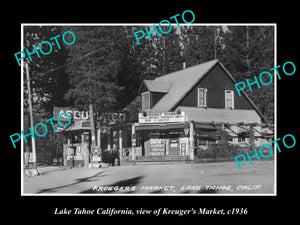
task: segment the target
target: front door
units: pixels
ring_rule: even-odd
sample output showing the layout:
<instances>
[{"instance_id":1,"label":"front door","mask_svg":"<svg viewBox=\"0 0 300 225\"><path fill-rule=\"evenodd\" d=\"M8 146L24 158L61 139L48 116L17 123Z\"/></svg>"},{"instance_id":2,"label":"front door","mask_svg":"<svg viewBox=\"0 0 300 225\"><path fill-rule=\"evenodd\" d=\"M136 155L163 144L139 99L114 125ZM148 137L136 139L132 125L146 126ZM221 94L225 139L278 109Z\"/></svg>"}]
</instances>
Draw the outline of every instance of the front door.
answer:
<instances>
[{"instance_id":1,"label":"front door","mask_svg":"<svg viewBox=\"0 0 300 225\"><path fill-rule=\"evenodd\" d=\"M169 155L180 155L180 152L179 139L170 139L169 144Z\"/></svg>"}]
</instances>

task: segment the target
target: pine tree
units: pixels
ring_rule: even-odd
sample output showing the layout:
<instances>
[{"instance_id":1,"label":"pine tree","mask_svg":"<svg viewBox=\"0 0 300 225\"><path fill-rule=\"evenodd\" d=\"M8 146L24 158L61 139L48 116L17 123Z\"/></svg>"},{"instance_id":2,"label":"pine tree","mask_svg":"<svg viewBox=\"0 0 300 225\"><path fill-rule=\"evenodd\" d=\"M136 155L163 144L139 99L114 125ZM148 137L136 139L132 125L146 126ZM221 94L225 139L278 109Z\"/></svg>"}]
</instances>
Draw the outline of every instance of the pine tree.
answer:
<instances>
[{"instance_id":1,"label":"pine tree","mask_svg":"<svg viewBox=\"0 0 300 225\"><path fill-rule=\"evenodd\" d=\"M139 30L145 30L145 26L125 26L119 28L118 32L119 38L118 38L120 61L120 69L117 78L119 86L123 87L118 98L119 105L125 107L127 106L137 97L139 88L144 79L148 79L150 80L162 75L182 69L182 61L180 41L180 37L175 27L167 34L160 34L159 38L154 32L151 36L152 40L150 40L147 36L139 41L142 43L138 45L133 35L133 33ZM154 29L151 26L147 26L149 30ZM162 29L167 29L166 27L162 26Z\"/></svg>"},{"instance_id":2,"label":"pine tree","mask_svg":"<svg viewBox=\"0 0 300 225\"><path fill-rule=\"evenodd\" d=\"M186 62L187 67L217 58L233 76L238 82L245 81L245 79L249 79L249 83L254 81L253 76L259 77L260 72L267 71L274 66L274 28L271 26L184 26L180 28L182 40L183 50L183 57ZM265 117L271 122L273 121L274 107L274 82L268 86L264 86L261 88L254 88L253 92L251 92L246 88L245 91Z\"/></svg>"},{"instance_id":3,"label":"pine tree","mask_svg":"<svg viewBox=\"0 0 300 225\"><path fill-rule=\"evenodd\" d=\"M43 41L49 41L52 45L52 52L48 55L42 55L40 52L40 59L34 54L31 56L33 61L30 61L26 58L30 71L31 83L34 99L35 101L39 101L41 105L49 114L52 113L53 106L67 104L63 97L68 89L69 78L64 69L63 65L65 65L67 57L67 49L62 43L61 37L59 41L61 44L61 49L57 48L55 40L50 40L50 38L58 35L62 35L62 27L58 26L24 26L24 49L28 49L29 53L34 51L34 45L39 49L39 44ZM47 45L43 45L44 52L50 51ZM26 93L27 87L23 86ZM24 80L24 84L26 84L26 80ZM25 94L25 99L28 97Z\"/></svg>"},{"instance_id":4,"label":"pine tree","mask_svg":"<svg viewBox=\"0 0 300 225\"><path fill-rule=\"evenodd\" d=\"M251 47L249 55L249 63L250 61L249 71L252 77L255 75L257 77L264 71L270 71L270 69L274 67L274 27L268 26L253 26L249 28L250 44ZM273 77L273 81L270 85L266 86L261 85L261 88L253 91L250 95L254 102L258 107L265 117L272 123L274 122L274 81L275 77ZM265 79L266 83L270 80L266 80Z\"/></svg>"},{"instance_id":5,"label":"pine tree","mask_svg":"<svg viewBox=\"0 0 300 225\"><path fill-rule=\"evenodd\" d=\"M220 40L220 27L210 26L183 26L181 30L183 42L183 57L186 62L187 67L195 65L218 58L218 53L221 47Z\"/></svg>"},{"instance_id":6,"label":"pine tree","mask_svg":"<svg viewBox=\"0 0 300 225\"><path fill-rule=\"evenodd\" d=\"M138 45L135 38L133 34L138 30L146 29L142 26L123 26L118 28L118 47L120 59L120 69L118 73L116 78L118 85L122 88L117 98L118 104L117 110L120 110L126 107L138 94L138 90L143 80L148 78L153 77L153 72L151 66L153 51L151 47L151 43L147 40L141 39L141 45Z\"/></svg>"},{"instance_id":7,"label":"pine tree","mask_svg":"<svg viewBox=\"0 0 300 225\"><path fill-rule=\"evenodd\" d=\"M224 56L222 62L238 82L244 81L248 78L250 83L254 81L253 76L259 77L260 73L267 71L274 67L274 28L271 26L227 26L228 31L224 35L224 50L223 52ZM274 82L267 86L262 86L260 89L253 85L253 90L251 93L248 88L244 90L268 121L273 122L274 118Z\"/></svg>"},{"instance_id":8,"label":"pine tree","mask_svg":"<svg viewBox=\"0 0 300 225\"><path fill-rule=\"evenodd\" d=\"M182 69L182 65L183 61L182 56L182 50L180 36L176 25L171 28L169 26L161 26L161 28L164 32L168 32L171 29L170 33L162 34L158 37L153 38L152 43L153 48L155 53L152 60L155 67L155 77L167 74Z\"/></svg>"},{"instance_id":9,"label":"pine tree","mask_svg":"<svg viewBox=\"0 0 300 225\"><path fill-rule=\"evenodd\" d=\"M239 81L250 77L249 72L249 68L247 64L247 56L249 59L249 51L250 47L247 47L247 30L246 26L229 26L227 32L224 33L224 43L225 47L223 53L224 54L222 63L234 76L235 79Z\"/></svg>"},{"instance_id":10,"label":"pine tree","mask_svg":"<svg viewBox=\"0 0 300 225\"><path fill-rule=\"evenodd\" d=\"M34 52L34 44L40 52L39 45L42 41L49 41L53 45L52 52L48 55L43 55L40 53L40 58L35 54L32 55L32 61L30 61L27 56L24 60L29 66L30 81L33 98L33 122L36 124L52 117L53 106L65 104L63 97L68 87L68 77L64 70L63 66L66 62L66 56L67 50L64 48L58 49L54 40L51 41L50 38L61 34L62 29L58 26L24 26L24 47L23 52L26 48L30 52ZM25 74L23 77L23 115L24 121L23 119L24 132L27 133L30 126L27 81ZM56 150L51 147L51 140L53 136L51 125L48 128L48 132L46 136L42 138L36 138L36 148L38 157L42 152L42 150L48 151ZM28 142L24 147L28 153L31 145L31 139L28 137ZM44 53L50 50L45 48L43 44ZM29 163L26 161L25 165ZM26 70L24 69L24 75Z\"/></svg>"},{"instance_id":11,"label":"pine tree","mask_svg":"<svg viewBox=\"0 0 300 225\"><path fill-rule=\"evenodd\" d=\"M76 34L76 43L70 47L69 58L70 62L76 61L68 66L68 72L70 75L70 81L71 87L64 98L72 101L75 107L85 110L89 110L91 129L92 150L96 146L94 112L104 112L112 110L117 103L116 97L121 89L117 84L116 80L120 67L120 58L117 44L118 40L118 27L109 27L103 26L101 27L79 26L71 28L73 33Z\"/></svg>"}]
</instances>

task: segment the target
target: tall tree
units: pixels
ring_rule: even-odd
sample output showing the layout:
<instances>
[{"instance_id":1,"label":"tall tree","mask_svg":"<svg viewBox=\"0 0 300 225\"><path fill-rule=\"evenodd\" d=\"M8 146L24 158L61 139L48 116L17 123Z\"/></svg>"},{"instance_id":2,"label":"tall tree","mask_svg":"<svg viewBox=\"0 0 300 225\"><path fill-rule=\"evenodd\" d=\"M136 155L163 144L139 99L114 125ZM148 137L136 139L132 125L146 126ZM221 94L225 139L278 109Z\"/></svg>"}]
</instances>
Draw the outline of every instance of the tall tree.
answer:
<instances>
[{"instance_id":1,"label":"tall tree","mask_svg":"<svg viewBox=\"0 0 300 225\"><path fill-rule=\"evenodd\" d=\"M183 41L183 57L186 62L186 66L191 66L215 59L220 57L220 52L222 48L221 37L222 32L222 28L217 26L185 26L181 28L181 33Z\"/></svg>"},{"instance_id":2,"label":"tall tree","mask_svg":"<svg viewBox=\"0 0 300 225\"><path fill-rule=\"evenodd\" d=\"M120 57L118 53L117 45L118 31L117 27L112 27L102 26L98 27L82 26L71 27L72 32L76 35L76 43L70 46L69 57L70 62L77 61L69 65L67 70L70 75L70 81L71 87L64 98L73 101L74 106L85 110L89 109L90 120L91 124L92 146L95 146L95 124L93 119L95 110L100 112L112 110L115 106L117 104L116 97L120 90L120 88L117 83L116 79L120 66Z\"/></svg>"},{"instance_id":3,"label":"tall tree","mask_svg":"<svg viewBox=\"0 0 300 225\"><path fill-rule=\"evenodd\" d=\"M245 26L229 26L226 31L224 35L224 43L225 47L223 53L223 58L222 62L224 65L238 81L251 77L250 74L250 63L249 61L250 55L249 55L252 43L250 43L251 39L249 35L249 27Z\"/></svg>"},{"instance_id":4,"label":"tall tree","mask_svg":"<svg viewBox=\"0 0 300 225\"><path fill-rule=\"evenodd\" d=\"M243 81L245 82L245 79L249 79L249 83L254 81L253 76L259 77L259 74L264 71L269 71L274 66L274 28L271 26L228 26L224 36L224 45L225 47L223 53L224 55L222 63L231 73L238 82ZM253 92L250 92L249 89L245 89L245 91L265 117L272 123L274 119L274 83L272 83L268 86L262 86L260 89L253 85Z\"/></svg>"},{"instance_id":5,"label":"tall tree","mask_svg":"<svg viewBox=\"0 0 300 225\"><path fill-rule=\"evenodd\" d=\"M30 81L33 97L33 116L34 124L44 121L52 116L53 106L66 104L63 97L67 90L69 85L68 75L65 73L63 65L66 63L66 59L67 49L62 46L60 50L56 46L55 40L50 40L53 36L61 35L62 29L58 26L24 26L24 40L23 45L24 47L23 52L26 48L30 52L34 52L34 45L39 50L40 58L35 53L31 55L32 61L30 61L27 56L24 60L29 66ZM28 101L28 97L27 80L25 74L25 69L24 67L23 86L23 114L24 118L23 123L25 133L29 130L30 124ZM50 125L47 136L40 138L36 138L37 156L39 156L43 150L48 151L52 151L56 149L51 147L51 141L53 137L53 130ZM49 41L53 46L51 54L45 55L41 54L39 46L42 41ZM28 144L24 146L27 152L29 151L32 139L28 138ZM47 45L43 45L44 52L48 52Z\"/></svg>"},{"instance_id":6,"label":"tall tree","mask_svg":"<svg viewBox=\"0 0 300 225\"><path fill-rule=\"evenodd\" d=\"M182 69L182 58L181 41L179 33L174 25L171 29L167 26L160 27L166 32L170 29L171 31L167 34L163 34L160 32L158 37L155 32L151 34L151 41L146 33L145 38L139 40L142 44L138 45L133 33L139 30L143 30L147 27L149 31L153 31L153 26L126 26L119 28L119 49L121 49L120 54L122 57L120 63L121 67L120 72L117 78L118 80L118 84L123 87L118 98L119 104L122 108L122 109L129 105L131 102L135 102L135 107L139 105L140 101L138 97L138 91L141 84L144 79L153 79L159 76Z\"/></svg>"},{"instance_id":7,"label":"tall tree","mask_svg":"<svg viewBox=\"0 0 300 225\"><path fill-rule=\"evenodd\" d=\"M182 56L182 50L180 36L176 26L168 27L170 26L161 26L161 29L165 32L170 32L166 34L160 34L160 37L155 36L152 41L152 47L154 51L153 60L152 58L152 63L155 67L155 77L167 74L182 69L182 65L183 61Z\"/></svg>"},{"instance_id":8,"label":"tall tree","mask_svg":"<svg viewBox=\"0 0 300 225\"><path fill-rule=\"evenodd\" d=\"M120 110L126 107L138 94L138 90L141 83L143 79L152 75L150 64L151 62L150 58L153 53L153 50L151 50L149 41L141 40L141 45L138 45L135 38L133 34L138 30L144 29L144 26L122 26L118 28L118 40L117 45L118 53L120 61L119 60L120 69L117 75L116 79L119 86L123 87L119 94L117 98L118 104L116 109Z\"/></svg>"},{"instance_id":9,"label":"tall tree","mask_svg":"<svg viewBox=\"0 0 300 225\"><path fill-rule=\"evenodd\" d=\"M68 75L65 71L63 66L66 62L67 56L67 49L62 43L61 36L59 40L61 44L61 49L58 49L55 40L50 40L50 38L58 35L62 35L62 27L58 26L24 26L24 52L26 48L30 52L34 52L34 45L39 50L39 44L43 41L49 41L52 45L52 51L49 55L44 55L39 51L40 58L35 54L31 54L32 61L29 61L28 58L25 59L29 65L31 82L32 84L33 94L35 102L39 101L41 105L48 113L52 113L53 106L66 104L66 100L62 99L69 87L69 79ZM43 51L48 53L49 49L48 45L43 45ZM24 90L26 91L28 87L24 86ZM25 94L25 99L28 97Z\"/></svg>"}]
</instances>

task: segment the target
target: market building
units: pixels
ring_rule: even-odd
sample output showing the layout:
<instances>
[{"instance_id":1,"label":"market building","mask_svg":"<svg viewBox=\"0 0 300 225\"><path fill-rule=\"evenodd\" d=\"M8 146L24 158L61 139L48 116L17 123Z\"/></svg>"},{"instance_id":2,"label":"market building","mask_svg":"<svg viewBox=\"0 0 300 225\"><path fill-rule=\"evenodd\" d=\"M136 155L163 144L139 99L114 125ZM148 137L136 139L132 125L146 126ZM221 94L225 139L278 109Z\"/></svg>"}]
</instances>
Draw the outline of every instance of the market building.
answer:
<instances>
[{"instance_id":1,"label":"market building","mask_svg":"<svg viewBox=\"0 0 300 225\"><path fill-rule=\"evenodd\" d=\"M214 133L219 130L226 131L230 136L229 144L244 146L249 146L252 142L255 146L259 146L267 141L267 139L272 137L272 131L266 127L267 121L247 95L243 91L241 98L237 93L235 86L236 81L218 60L213 60L178 71L158 77L153 80L144 80L140 87L139 91L141 102L141 109L138 115L137 122L132 125L132 156L134 160L143 160L154 159L161 160L173 158L175 160L194 160L195 148L205 149L217 143L220 138Z\"/></svg>"},{"instance_id":2,"label":"market building","mask_svg":"<svg viewBox=\"0 0 300 225\"><path fill-rule=\"evenodd\" d=\"M267 127L267 121L247 95L242 90L242 96L238 96L235 86L236 82L219 60L213 60L158 77L153 80L144 80L139 89L139 95L124 109L120 112L95 113L96 142L99 152L93 152L91 148L91 129L89 119L89 112L76 110L69 107L54 107L54 114L55 118L61 113L67 113L72 119L71 125L65 128L58 129L58 133L62 134L65 138L63 146L63 165L68 166L88 166L90 162L101 161L101 155L105 149L110 151L114 148L118 149L120 157L135 161L179 161L194 160L197 149L205 150L219 143L220 139L219 131L225 131L230 137L228 142L232 145L247 147L251 145L259 146L273 139L273 131ZM60 120L64 121L63 115Z\"/></svg>"}]
</instances>

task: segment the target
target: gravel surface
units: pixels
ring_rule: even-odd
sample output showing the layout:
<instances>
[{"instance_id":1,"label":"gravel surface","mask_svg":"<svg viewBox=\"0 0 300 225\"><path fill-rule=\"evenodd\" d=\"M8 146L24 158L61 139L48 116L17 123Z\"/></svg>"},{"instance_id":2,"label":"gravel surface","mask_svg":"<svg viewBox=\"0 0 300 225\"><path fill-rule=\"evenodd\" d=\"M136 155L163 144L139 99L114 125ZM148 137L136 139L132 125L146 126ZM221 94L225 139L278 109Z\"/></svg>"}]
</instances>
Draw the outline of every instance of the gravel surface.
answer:
<instances>
[{"instance_id":1,"label":"gravel surface","mask_svg":"<svg viewBox=\"0 0 300 225\"><path fill-rule=\"evenodd\" d=\"M238 169L236 162L202 163L156 164L136 165L120 166L104 168L82 168L48 167L40 167L39 169L43 174L35 177L28 177L24 172L23 179L23 190L24 194L52 194L57 195L64 194L146 194L228 194L274 194L274 160L269 161L254 161L253 165L245 164L242 169Z\"/></svg>"}]
</instances>

